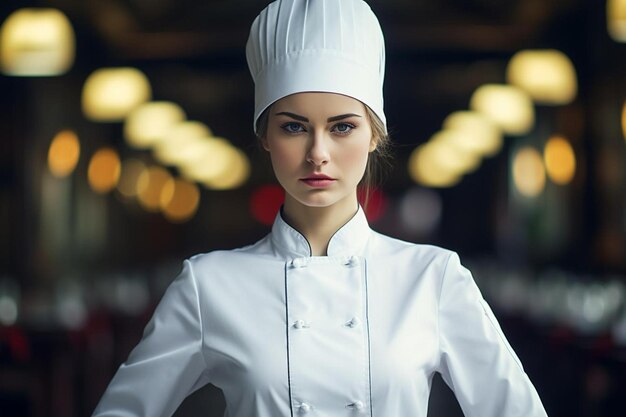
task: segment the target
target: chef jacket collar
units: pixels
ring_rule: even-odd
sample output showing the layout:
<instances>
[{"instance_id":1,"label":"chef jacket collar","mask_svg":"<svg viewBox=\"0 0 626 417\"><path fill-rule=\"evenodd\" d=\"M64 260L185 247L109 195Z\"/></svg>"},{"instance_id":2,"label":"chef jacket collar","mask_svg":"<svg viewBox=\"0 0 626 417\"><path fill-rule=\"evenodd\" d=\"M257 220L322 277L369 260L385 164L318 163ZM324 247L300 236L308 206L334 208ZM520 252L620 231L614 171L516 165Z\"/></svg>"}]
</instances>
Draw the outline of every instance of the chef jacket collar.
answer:
<instances>
[{"instance_id":1,"label":"chef jacket collar","mask_svg":"<svg viewBox=\"0 0 626 417\"><path fill-rule=\"evenodd\" d=\"M360 204L357 211L348 222L338 229L330 239L327 252L328 256L350 256L360 254L366 243L371 230L364 212ZM271 239L274 246L279 254L287 258L311 257L311 248L309 243L303 235L287 223L283 218L282 213L283 209L282 206L276 217L272 227Z\"/></svg>"}]
</instances>

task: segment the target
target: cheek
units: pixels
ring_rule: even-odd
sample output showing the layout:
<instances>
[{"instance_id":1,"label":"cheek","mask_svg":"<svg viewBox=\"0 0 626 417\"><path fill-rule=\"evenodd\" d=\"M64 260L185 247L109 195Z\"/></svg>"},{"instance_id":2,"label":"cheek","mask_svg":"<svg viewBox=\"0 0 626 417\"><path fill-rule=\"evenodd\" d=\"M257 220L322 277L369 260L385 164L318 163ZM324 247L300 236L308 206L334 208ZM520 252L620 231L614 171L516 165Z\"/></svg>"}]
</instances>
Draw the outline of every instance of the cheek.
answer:
<instances>
[{"instance_id":1,"label":"cheek","mask_svg":"<svg viewBox=\"0 0 626 417\"><path fill-rule=\"evenodd\" d=\"M299 160L298 155L300 154L299 150L294 147L286 146L272 146L270 152L270 157L275 171L279 171L293 167L299 164Z\"/></svg>"},{"instance_id":2,"label":"cheek","mask_svg":"<svg viewBox=\"0 0 626 417\"><path fill-rule=\"evenodd\" d=\"M341 155L341 160L343 165L351 168L355 170L364 170L367 163L368 158L369 154L369 143L362 142L364 143L356 143L352 146L344 150Z\"/></svg>"}]
</instances>

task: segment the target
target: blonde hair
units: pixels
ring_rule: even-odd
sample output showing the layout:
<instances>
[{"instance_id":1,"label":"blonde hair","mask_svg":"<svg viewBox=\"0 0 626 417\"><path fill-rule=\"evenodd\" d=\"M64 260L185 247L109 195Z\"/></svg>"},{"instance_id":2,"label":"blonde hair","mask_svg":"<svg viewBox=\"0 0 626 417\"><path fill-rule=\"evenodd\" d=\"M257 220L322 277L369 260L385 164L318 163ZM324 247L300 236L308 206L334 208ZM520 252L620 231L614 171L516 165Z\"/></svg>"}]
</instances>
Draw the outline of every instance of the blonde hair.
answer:
<instances>
[{"instance_id":1,"label":"blonde hair","mask_svg":"<svg viewBox=\"0 0 626 417\"><path fill-rule=\"evenodd\" d=\"M382 180L383 170L382 163L388 163L389 157L390 137L386 131L385 126L378 116L365 104L366 115L372 131L372 139L377 147L369 155L364 175L359 184L363 191L363 205L367 208L371 195L371 189L379 185ZM256 129L258 141L263 141L267 133L269 118L269 109L273 106L269 106L257 119Z\"/></svg>"}]
</instances>

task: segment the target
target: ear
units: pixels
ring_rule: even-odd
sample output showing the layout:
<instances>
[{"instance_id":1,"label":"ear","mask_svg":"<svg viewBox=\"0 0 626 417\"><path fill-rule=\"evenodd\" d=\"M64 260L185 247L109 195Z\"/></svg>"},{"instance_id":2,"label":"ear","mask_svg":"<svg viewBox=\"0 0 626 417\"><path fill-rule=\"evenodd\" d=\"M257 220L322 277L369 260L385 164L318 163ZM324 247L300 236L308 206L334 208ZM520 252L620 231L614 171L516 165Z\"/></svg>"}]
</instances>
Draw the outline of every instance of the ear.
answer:
<instances>
[{"instance_id":1,"label":"ear","mask_svg":"<svg viewBox=\"0 0 626 417\"><path fill-rule=\"evenodd\" d=\"M369 151L370 153L376 150L378 142L378 138L372 136L369 147Z\"/></svg>"},{"instance_id":2,"label":"ear","mask_svg":"<svg viewBox=\"0 0 626 417\"><path fill-rule=\"evenodd\" d=\"M270 148L269 149L269 144L266 137L264 137L260 139L260 142L262 146L265 150L269 152Z\"/></svg>"}]
</instances>

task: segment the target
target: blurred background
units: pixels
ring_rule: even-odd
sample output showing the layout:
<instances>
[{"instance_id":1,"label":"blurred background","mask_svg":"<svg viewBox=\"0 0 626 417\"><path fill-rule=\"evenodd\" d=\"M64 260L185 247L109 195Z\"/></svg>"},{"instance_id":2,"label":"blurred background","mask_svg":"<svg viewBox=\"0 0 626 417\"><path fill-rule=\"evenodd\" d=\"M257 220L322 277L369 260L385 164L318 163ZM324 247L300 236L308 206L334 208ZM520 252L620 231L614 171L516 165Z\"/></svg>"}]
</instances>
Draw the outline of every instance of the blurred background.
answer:
<instances>
[{"instance_id":1,"label":"blurred background","mask_svg":"<svg viewBox=\"0 0 626 417\"><path fill-rule=\"evenodd\" d=\"M275 183L267 155L258 147L252 130L253 88L243 52L251 22L268 1L246 0L7 0L0 5L0 416L89 416L114 373L136 343L162 293L181 268L182 260L196 253L248 244L266 234L284 195ZM387 55L385 105L394 147L381 185L374 190L367 211L373 229L409 241L439 245L458 251L489 301L552 417L626 415L626 76L626 0L370 0L386 36ZM222 416L224 402L218 389L208 385L184 401L176 416ZM450 391L436 377L429 407L431 417L462 416Z\"/></svg>"}]
</instances>

